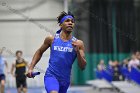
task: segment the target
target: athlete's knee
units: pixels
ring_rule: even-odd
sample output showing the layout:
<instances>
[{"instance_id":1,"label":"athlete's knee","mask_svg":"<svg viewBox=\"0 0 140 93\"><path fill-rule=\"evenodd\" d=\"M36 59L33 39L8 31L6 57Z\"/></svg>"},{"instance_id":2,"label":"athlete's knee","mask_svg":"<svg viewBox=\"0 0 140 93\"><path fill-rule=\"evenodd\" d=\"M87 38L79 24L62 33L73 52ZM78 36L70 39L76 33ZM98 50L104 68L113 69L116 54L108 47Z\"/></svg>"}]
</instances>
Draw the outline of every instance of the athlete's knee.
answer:
<instances>
[{"instance_id":1,"label":"athlete's knee","mask_svg":"<svg viewBox=\"0 0 140 93\"><path fill-rule=\"evenodd\" d=\"M18 93L21 93L21 88L19 88L21 87L17 88Z\"/></svg>"},{"instance_id":2,"label":"athlete's knee","mask_svg":"<svg viewBox=\"0 0 140 93\"><path fill-rule=\"evenodd\" d=\"M52 91L49 93L59 93L56 91Z\"/></svg>"},{"instance_id":3,"label":"athlete's knee","mask_svg":"<svg viewBox=\"0 0 140 93\"><path fill-rule=\"evenodd\" d=\"M23 92L26 93L27 93L27 88L23 88Z\"/></svg>"},{"instance_id":4,"label":"athlete's knee","mask_svg":"<svg viewBox=\"0 0 140 93\"><path fill-rule=\"evenodd\" d=\"M5 85L5 80L2 80L1 83L1 87L4 87Z\"/></svg>"}]
</instances>

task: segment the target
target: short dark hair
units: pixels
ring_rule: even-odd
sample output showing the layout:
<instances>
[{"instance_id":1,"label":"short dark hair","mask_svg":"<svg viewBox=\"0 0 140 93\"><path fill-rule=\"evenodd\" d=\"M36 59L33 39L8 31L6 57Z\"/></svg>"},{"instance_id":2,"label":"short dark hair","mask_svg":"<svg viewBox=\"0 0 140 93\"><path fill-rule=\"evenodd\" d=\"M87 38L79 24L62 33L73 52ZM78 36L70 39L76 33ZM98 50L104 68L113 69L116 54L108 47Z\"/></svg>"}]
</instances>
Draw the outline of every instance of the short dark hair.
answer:
<instances>
[{"instance_id":1,"label":"short dark hair","mask_svg":"<svg viewBox=\"0 0 140 93\"><path fill-rule=\"evenodd\" d=\"M58 23L60 23L61 20L64 16L69 15L71 15L74 19L74 15L69 11L67 14L64 10L63 12L61 12L59 16L57 18Z\"/></svg>"},{"instance_id":2,"label":"short dark hair","mask_svg":"<svg viewBox=\"0 0 140 93\"><path fill-rule=\"evenodd\" d=\"M17 50L16 53L16 55L19 53L23 54L24 53L20 50Z\"/></svg>"}]
</instances>

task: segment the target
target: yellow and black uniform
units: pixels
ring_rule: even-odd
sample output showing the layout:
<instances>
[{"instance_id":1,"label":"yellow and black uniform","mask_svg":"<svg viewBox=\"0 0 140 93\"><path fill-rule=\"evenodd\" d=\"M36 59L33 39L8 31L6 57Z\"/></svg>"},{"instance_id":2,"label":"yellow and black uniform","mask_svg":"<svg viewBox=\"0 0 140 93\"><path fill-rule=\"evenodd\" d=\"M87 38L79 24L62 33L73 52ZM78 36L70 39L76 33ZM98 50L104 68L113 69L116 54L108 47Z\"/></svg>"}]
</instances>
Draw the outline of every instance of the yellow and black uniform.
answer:
<instances>
[{"instance_id":1,"label":"yellow and black uniform","mask_svg":"<svg viewBox=\"0 0 140 93\"><path fill-rule=\"evenodd\" d=\"M27 64L25 60L23 59L17 59L16 62L15 66L16 68L15 72L16 78L16 82L17 88L21 87L21 86L25 88L26 86L27 88L26 79L26 75L25 77L26 70L26 66Z\"/></svg>"}]
</instances>

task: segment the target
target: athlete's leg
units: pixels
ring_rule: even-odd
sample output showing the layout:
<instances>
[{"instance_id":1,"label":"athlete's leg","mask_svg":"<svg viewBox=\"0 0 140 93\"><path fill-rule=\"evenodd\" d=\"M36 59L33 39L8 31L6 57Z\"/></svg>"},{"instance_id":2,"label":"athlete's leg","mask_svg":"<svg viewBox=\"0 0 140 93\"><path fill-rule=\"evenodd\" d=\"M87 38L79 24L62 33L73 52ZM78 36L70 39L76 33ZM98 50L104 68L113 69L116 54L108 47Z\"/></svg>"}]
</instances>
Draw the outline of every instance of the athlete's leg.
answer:
<instances>
[{"instance_id":1,"label":"athlete's leg","mask_svg":"<svg viewBox=\"0 0 140 93\"><path fill-rule=\"evenodd\" d=\"M22 92L21 87L21 83L19 77L17 78L16 76L16 82L17 92L20 93Z\"/></svg>"},{"instance_id":2,"label":"athlete's leg","mask_svg":"<svg viewBox=\"0 0 140 93\"><path fill-rule=\"evenodd\" d=\"M24 88L23 86L23 93L27 93L27 88Z\"/></svg>"},{"instance_id":3,"label":"athlete's leg","mask_svg":"<svg viewBox=\"0 0 140 93\"><path fill-rule=\"evenodd\" d=\"M1 75L0 76L0 86L1 84L0 89L0 93L4 93L5 85L5 75L3 74Z\"/></svg>"},{"instance_id":4,"label":"athlete's leg","mask_svg":"<svg viewBox=\"0 0 140 93\"><path fill-rule=\"evenodd\" d=\"M69 82L63 81L59 81L60 89L59 88L59 93L67 93L68 88L70 84Z\"/></svg>"},{"instance_id":5,"label":"athlete's leg","mask_svg":"<svg viewBox=\"0 0 140 93\"><path fill-rule=\"evenodd\" d=\"M27 77L23 78L22 82L23 92L23 93L27 93L27 87L26 78Z\"/></svg>"},{"instance_id":6,"label":"athlete's leg","mask_svg":"<svg viewBox=\"0 0 140 93\"><path fill-rule=\"evenodd\" d=\"M5 85L5 80L1 80L1 93L4 93Z\"/></svg>"},{"instance_id":7,"label":"athlete's leg","mask_svg":"<svg viewBox=\"0 0 140 93\"><path fill-rule=\"evenodd\" d=\"M51 77L45 76L44 79L45 88L47 92L48 93L58 93L59 89L59 84L58 80L54 77Z\"/></svg>"},{"instance_id":8,"label":"athlete's leg","mask_svg":"<svg viewBox=\"0 0 140 93\"><path fill-rule=\"evenodd\" d=\"M49 93L59 93L56 91L52 91Z\"/></svg>"},{"instance_id":9,"label":"athlete's leg","mask_svg":"<svg viewBox=\"0 0 140 93\"><path fill-rule=\"evenodd\" d=\"M21 87L19 87L18 89L17 87L17 92L19 93L23 92L21 90Z\"/></svg>"}]
</instances>

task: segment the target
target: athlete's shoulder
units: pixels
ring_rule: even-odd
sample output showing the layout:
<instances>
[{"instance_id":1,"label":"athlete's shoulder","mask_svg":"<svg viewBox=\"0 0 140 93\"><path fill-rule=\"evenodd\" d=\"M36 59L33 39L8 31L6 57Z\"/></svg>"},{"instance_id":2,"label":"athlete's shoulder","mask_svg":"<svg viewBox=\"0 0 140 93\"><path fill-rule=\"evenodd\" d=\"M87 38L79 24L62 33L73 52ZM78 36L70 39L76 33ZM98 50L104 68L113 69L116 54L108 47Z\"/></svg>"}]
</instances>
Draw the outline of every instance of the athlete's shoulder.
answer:
<instances>
[{"instance_id":1,"label":"athlete's shoulder","mask_svg":"<svg viewBox=\"0 0 140 93\"><path fill-rule=\"evenodd\" d=\"M4 57L1 58L3 59L1 60L6 61L6 58Z\"/></svg>"},{"instance_id":2,"label":"athlete's shoulder","mask_svg":"<svg viewBox=\"0 0 140 93\"><path fill-rule=\"evenodd\" d=\"M14 65L15 67L16 63L17 60L16 59L13 63L12 61L12 65Z\"/></svg>"},{"instance_id":3,"label":"athlete's shoulder","mask_svg":"<svg viewBox=\"0 0 140 93\"><path fill-rule=\"evenodd\" d=\"M50 43L54 40L54 36L52 35L50 35L46 37L44 43Z\"/></svg>"},{"instance_id":4,"label":"athlete's shoulder","mask_svg":"<svg viewBox=\"0 0 140 93\"><path fill-rule=\"evenodd\" d=\"M50 35L45 38L48 40L53 40L54 38L54 36L52 35Z\"/></svg>"},{"instance_id":5,"label":"athlete's shoulder","mask_svg":"<svg viewBox=\"0 0 140 93\"><path fill-rule=\"evenodd\" d=\"M81 44L82 45L84 45L83 41L78 39L77 38L77 42Z\"/></svg>"},{"instance_id":6,"label":"athlete's shoulder","mask_svg":"<svg viewBox=\"0 0 140 93\"><path fill-rule=\"evenodd\" d=\"M77 40L77 44L80 46L78 47L84 51L85 47L84 49L84 44L82 40Z\"/></svg>"}]
</instances>

